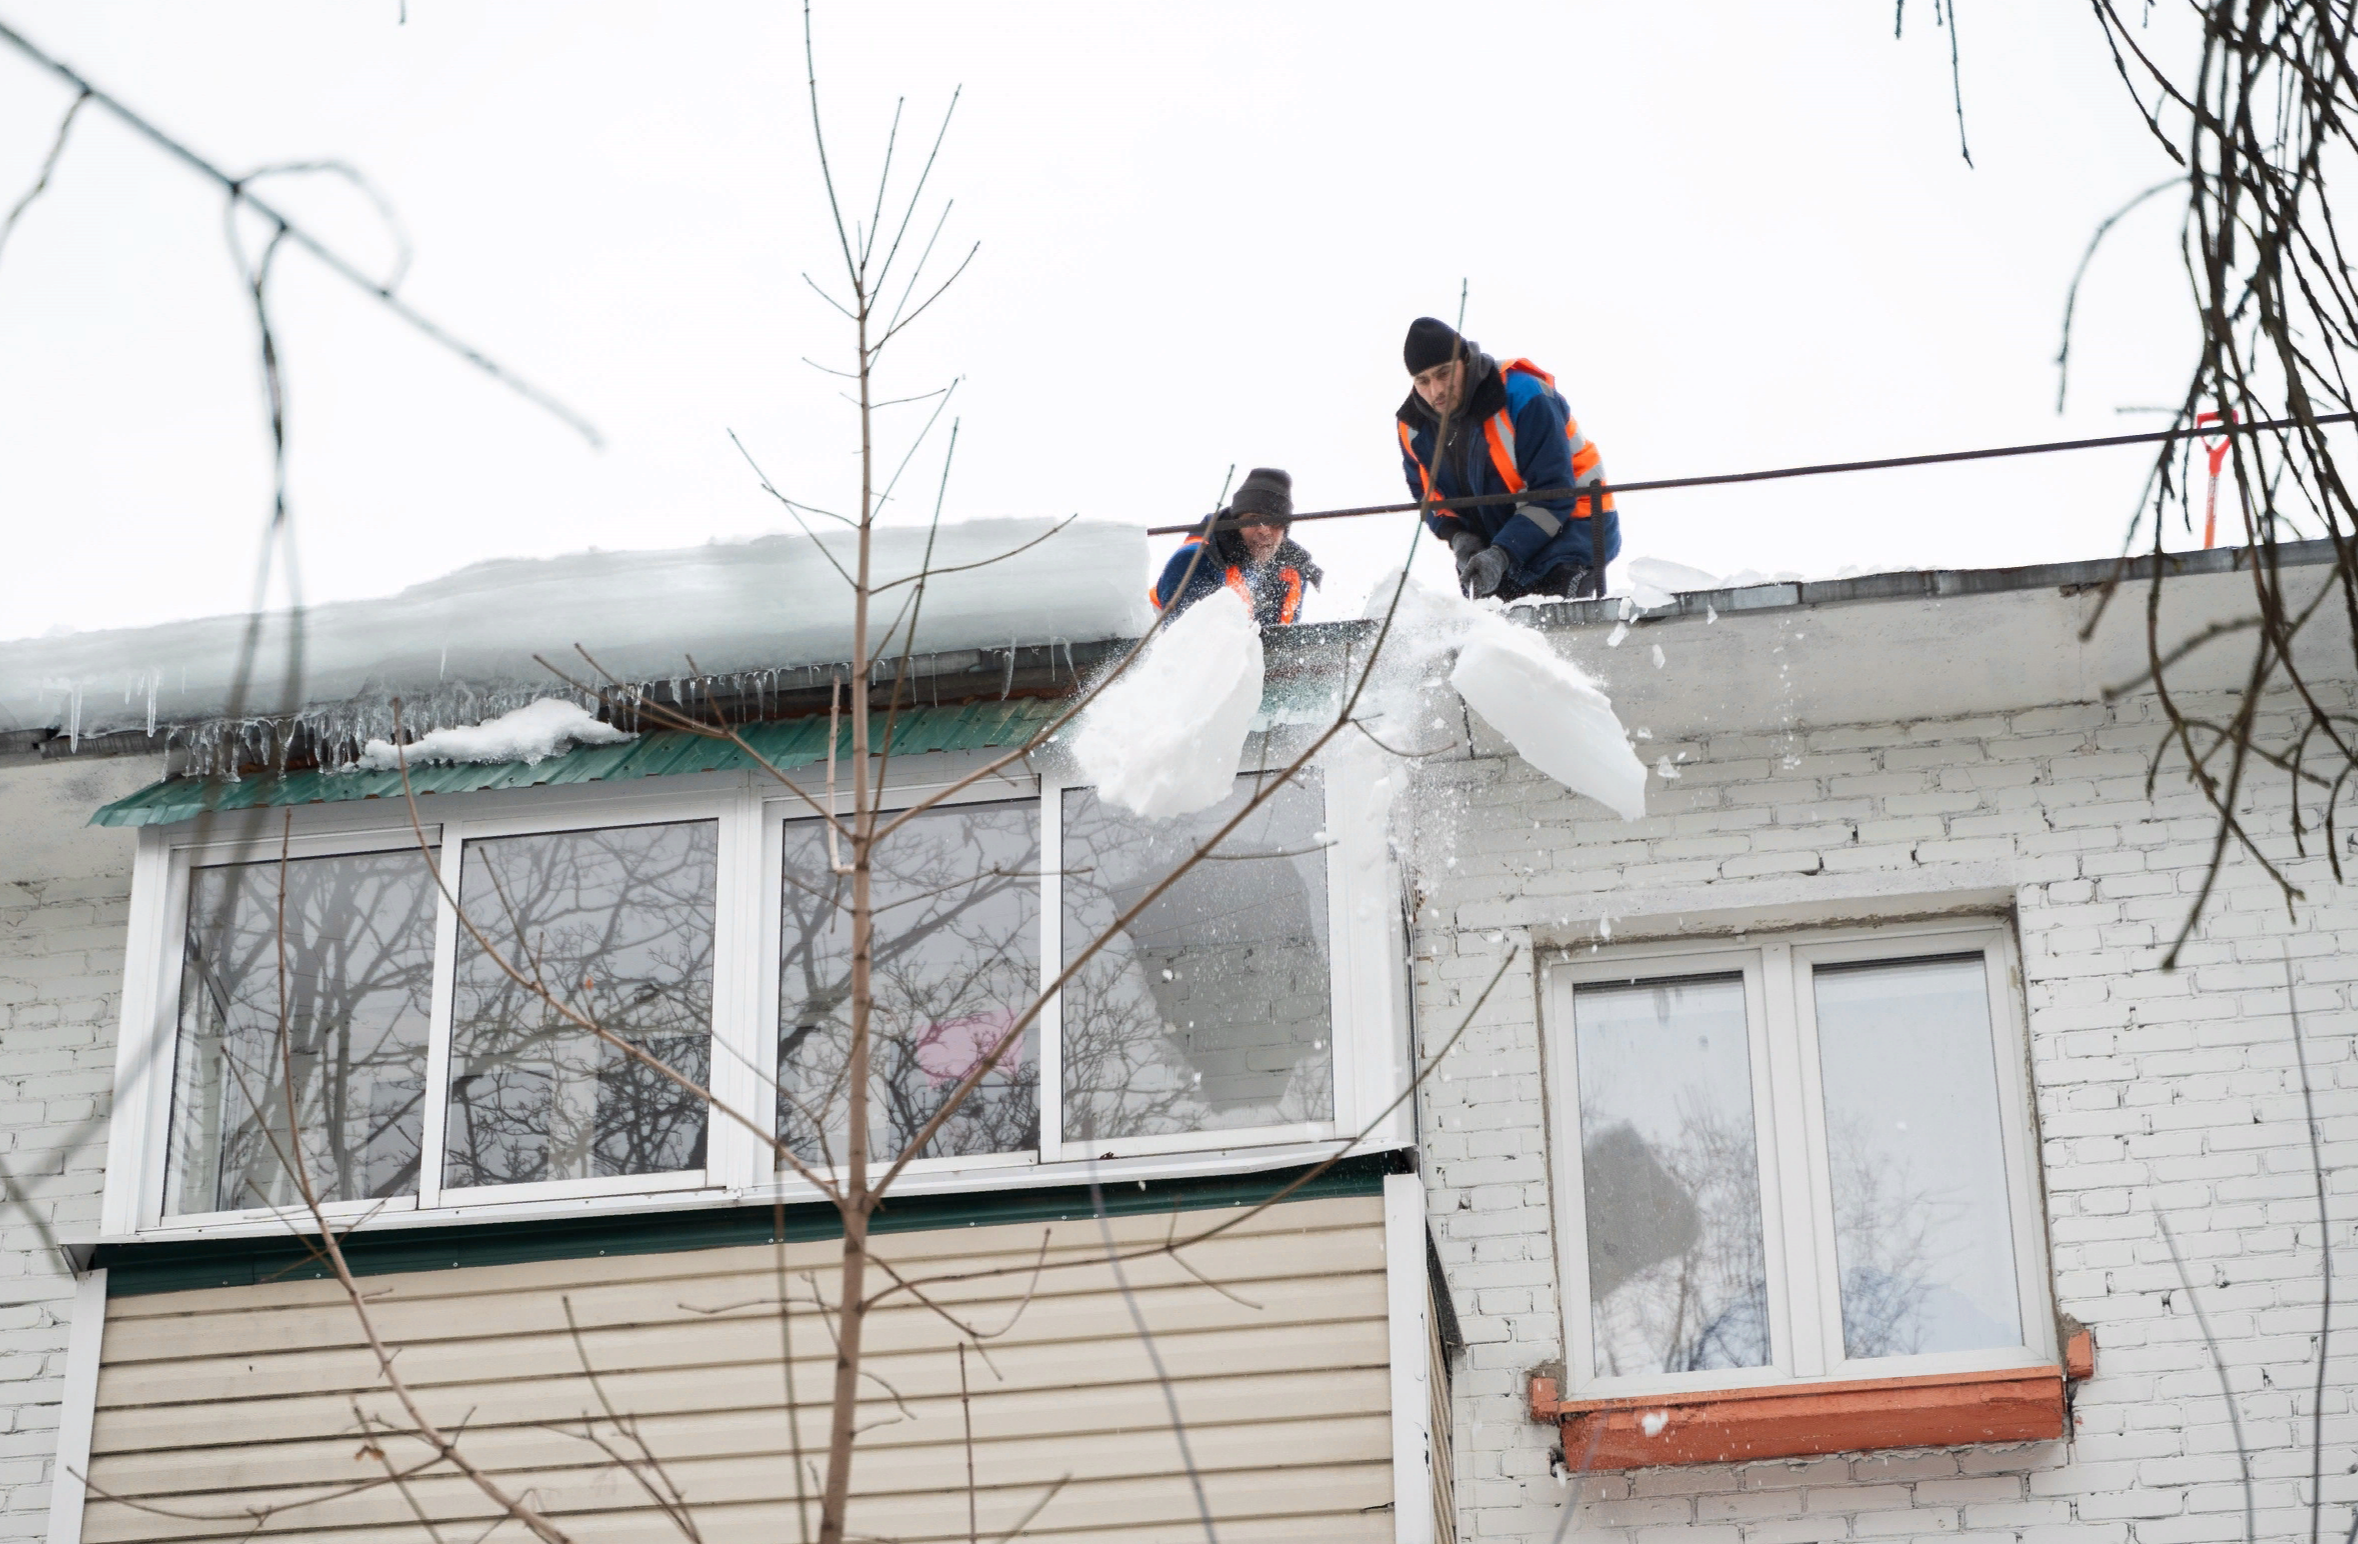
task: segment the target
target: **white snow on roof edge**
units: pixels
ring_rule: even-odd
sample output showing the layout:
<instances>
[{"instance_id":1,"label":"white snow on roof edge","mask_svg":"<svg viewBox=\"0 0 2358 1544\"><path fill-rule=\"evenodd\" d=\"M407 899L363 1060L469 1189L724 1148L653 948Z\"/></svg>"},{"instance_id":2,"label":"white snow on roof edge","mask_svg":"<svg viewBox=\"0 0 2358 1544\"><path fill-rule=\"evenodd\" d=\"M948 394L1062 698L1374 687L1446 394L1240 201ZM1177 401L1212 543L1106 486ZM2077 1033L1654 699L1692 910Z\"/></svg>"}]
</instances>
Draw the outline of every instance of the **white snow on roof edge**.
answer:
<instances>
[{"instance_id":1,"label":"white snow on roof edge","mask_svg":"<svg viewBox=\"0 0 2358 1544\"><path fill-rule=\"evenodd\" d=\"M696 672L715 675L833 663L851 656L852 595L828 557L851 567L852 535L828 533L817 540L791 534L672 550L600 552L482 562L383 598L322 604L303 613L298 656L290 614L266 614L246 691L233 693L249 618L233 614L137 628L0 642L0 729L49 728L82 736L170 724L294 714L352 743L390 733L390 698L404 697L404 726L414 732L476 722L543 697L575 695L533 655L587 677L576 643L622 680L668 679ZM1137 637L1150 622L1144 530L1112 522L990 519L943 526L936 537L915 647L922 652ZM873 532L870 564L877 584L914 576L925 556L926 530L893 526ZM916 586L902 583L877 597L871 626L879 631L902 613Z\"/></svg>"}]
</instances>

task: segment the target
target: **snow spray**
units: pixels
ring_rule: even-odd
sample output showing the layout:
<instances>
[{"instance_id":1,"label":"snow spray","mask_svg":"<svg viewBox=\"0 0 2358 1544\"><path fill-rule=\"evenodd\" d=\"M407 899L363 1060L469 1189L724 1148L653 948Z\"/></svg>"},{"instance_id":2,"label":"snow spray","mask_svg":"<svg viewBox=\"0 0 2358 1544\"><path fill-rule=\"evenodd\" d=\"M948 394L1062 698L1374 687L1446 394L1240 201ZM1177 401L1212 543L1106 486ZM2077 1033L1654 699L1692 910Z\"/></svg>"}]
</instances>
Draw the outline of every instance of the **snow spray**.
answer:
<instances>
[{"instance_id":1,"label":"snow spray","mask_svg":"<svg viewBox=\"0 0 2358 1544\"><path fill-rule=\"evenodd\" d=\"M1574 792L1588 795L1630 821L1643 817L1646 774L1605 694L1579 668L1555 655L1537 631L1510 623L1504 614L1411 580L1402 592L1394 632L1378 675L1412 683L1454 649L1457 654L1449 678L1458 695L1513 746L1526 762ZM1368 605L1379 616L1398 583L1397 574L1376 586ZM1389 707L1399 702L1397 690L1383 694Z\"/></svg>"}]
</instances>

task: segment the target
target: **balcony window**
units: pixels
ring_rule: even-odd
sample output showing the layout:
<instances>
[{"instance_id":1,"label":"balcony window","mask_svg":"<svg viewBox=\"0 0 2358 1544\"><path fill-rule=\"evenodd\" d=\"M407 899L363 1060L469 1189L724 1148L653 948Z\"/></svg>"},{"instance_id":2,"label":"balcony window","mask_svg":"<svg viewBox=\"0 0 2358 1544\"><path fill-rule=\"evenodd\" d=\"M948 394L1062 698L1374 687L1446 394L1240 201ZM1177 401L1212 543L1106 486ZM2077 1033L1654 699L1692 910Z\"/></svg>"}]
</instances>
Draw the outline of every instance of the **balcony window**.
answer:
<instances>
[{"instance_id":1,"label":"balcony window","mask_svg":"<svg viewBox=\"0 0 2358 1544\"><path fill-rule=\"evenodd\" d=\"M806 1168L840 1168L849 1156L850 877L807 807L749 779L736 786L441 795L425 846L383 809L303 812L274 836L158 831L144 839L136 967L120 1076L117 1183L107 1198L110 1235L163 1227L274 1226L302 1199L287 1165L297 1153L330 1215L634 1203L685 1190L800 1194L810 1186L768 1143L772 1131ZM1329 790L1314 776L1287 786L1242 779L1219 807L1180 820L1141 820L1104 805L1090 788L1011 778L910 816L879 850L871 875L875 922L867 1152L877 1162L908 1156L925 1185L997 1184L1013 1169L1118 1160L1156 1172L1254 1163L1250 1149L1329 1142L1390 1100L1402 1033L1396 895L1336 896L1336 875L1383 873L1384 858L1330 862ZM1163 881L1264 787L1269 795L1193 872ZM913 1153L952 1090L1003 1046L966 1101ZM1105 945L1023 1026L1043 986L1101 935Z\"/></svg>"},{"instance_id":2,"label":"balcony window","mask_svg":"<svg viewBox=\"0 0 2358 1544\"><path fill-rule=\"evenodd\" d=\"M296 1156L321 1201L383 1201L416 1194L434 955L432 878L415 853L343 855L198 867L189 874L181 958L164 1210L176 1215L299 1205L302 1197L289 1162Z\"/></svg>"},{"instance_id":3,"label":"balcony window","mask_svg":"<svg viewBox=\"0 0 2358 1544\"><path fill-rule=\"evenodd\" d=\"M1081 1144L1330 1122L1334 1111L1334 1067L1324 799L1316 779L1281 786L1199 865L1155 893L1176 867L1250 801L1256 780L1245 777L1224 801L1194 816L1150 821L1115 810L1084 787L1063 793L1062 944L1068 962L1102 935L1112 934L1063 993L1060 1004L1064 1137Z\"/></svg>"},{"instance_id":4,"label":"balcony window","mask_svg":"<svg viewBox=\"0 0 2358 1544\"><path fill-rule=\"evenodd\" d=\"M892 1159L905 1151L964 1078L999 1047L1038 991L1040 900L1039 809L1034 802L950 806L919 813L880 848L871 891L875 930L870 1064L869 1149L875 1158ZM852 952L849 874L835 871L822 821L787 821L784 831L778 1081L778 1132L807 1163L840 1163L848 1145L846 1090ZM920 1156L934 1158L1019 1153L1039 1147L1037 1027L1033 1027L997 1061Z\"/></svg>"},{"instance_id":5,"label":"balcony window","mask_svg":"<svg viewBox=\"0 0 2358 1544\"><path fill-rule=\"evenodd\" d=\"M700 1085L710 1081L717 832L711 821L516 835L466 843L458 899L471 925L457 934L443 1184L456 1189L702 1170L707 1126L705 1102L626 1047Z\"/></svg>"}]
</instances>

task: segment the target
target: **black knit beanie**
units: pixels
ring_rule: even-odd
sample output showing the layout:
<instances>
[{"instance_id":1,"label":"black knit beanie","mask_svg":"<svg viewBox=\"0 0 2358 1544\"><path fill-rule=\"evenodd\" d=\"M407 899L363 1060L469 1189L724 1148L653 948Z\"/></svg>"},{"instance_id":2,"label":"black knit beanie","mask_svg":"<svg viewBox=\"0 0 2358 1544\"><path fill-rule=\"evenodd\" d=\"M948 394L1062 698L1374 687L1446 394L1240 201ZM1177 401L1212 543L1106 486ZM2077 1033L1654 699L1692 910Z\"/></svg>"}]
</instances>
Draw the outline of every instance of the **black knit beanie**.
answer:
<instances>
[{"instance_id":1,"label":"black knit beanie","mask_svg":"<svg viewBox=\"0 0 2358 1544\"><path fill-rule=\"evenodd\" d=\"M1250 513L1274 517L1281 525L1290 524L1293 513L1291 478L1287 471L1271 468L1255 468L1248 473L1231 500L1229 513L1238 519Z\"/></svg>"},{"instance_id":2,"label":"black knit beanie","mask_svg":"<svg viewBox=\"0 0 2358 1544\"><path fill-rule=\"evenodd\" d=\"M1404 344L1404 360L1409 373L1414 376L1432 367L1471 355L1472 346L1447 324L1431 317L1420 317L1410 324Z\"/></svg>"}]
</instances>

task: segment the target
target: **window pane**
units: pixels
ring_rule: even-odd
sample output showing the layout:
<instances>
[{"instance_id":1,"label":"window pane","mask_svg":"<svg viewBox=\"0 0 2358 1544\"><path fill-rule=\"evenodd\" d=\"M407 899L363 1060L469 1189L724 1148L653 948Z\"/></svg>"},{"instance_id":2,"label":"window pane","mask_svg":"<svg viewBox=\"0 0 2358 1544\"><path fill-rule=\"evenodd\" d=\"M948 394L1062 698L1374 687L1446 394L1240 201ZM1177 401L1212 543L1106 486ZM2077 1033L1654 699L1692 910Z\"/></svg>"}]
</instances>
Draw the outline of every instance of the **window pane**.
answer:
<instances>
[{"instance_id":1,"label":"window pane","mask_svg":"<svg viewBox=\"0 0 2358 1544\"><path fill-rule=\"evenodd\" d=\"M1324 805L1321 783L1307 774L1280 788L1206 860L1175 882L1085 966L1061 995L1065 1140L1078 1142L1332 1120L1333 1105ZM1250 798L1255 781L1247 777L1220 805L1173 820L1146 820L1102 805L1091 788L1064 794L1062 946L1069 962L1230 818Z\"/></svg>"},{"instance_id":2,"label":"window pane","mask_svg":"<svg viewBox=\"0 0 2358 1544\"><path fill-rule=\"evenodd\" d=\"M1852 1359L2014 1346L2022 1343L1984 958L1975 956L1855 967L1818 967L1813 976L1826 1116L1846 1352Z\"/></svg>"},{"instance_id":3,"label":"window pane","mask_svg":"<svg viewBox=\"0 0 2358 1544\"><path fill-rule=\"evenodd\" d=\"M1771 1360L1760 1194L1743 978L1733 975L1580 988L1575 993L1575 1038L1594 1366L1597 1377L1762 1366Z\"/></svg>"},{"instance_id":4,"label":"window pane","mask_svg":"<svg viewBox=\"0 0 2358 1544\"><path fill-rule=\"evenodd\" d=\"M166 1208L176 1214L302 1204L283 1154L297 1149L321 1201L373 1199L414 1193L417 1183L433 957L434 884L421 855L413 851L198 868L191 873L180 999ZM284 1055L279 1040L282 1006L279 950L282 876L284 889ZM288 1146L290 1077L298 1139Z\"/></svg>"},{"instance_id":5,"label":"window pane","mask_svg":"<svg viewBox=\"0 0 2358 1544\"><path fill-rule=\"evenodd\" d=\"M940 808L914 818L878 847L872 883L874 915L870 1152L879 1159L897 1157L974 1066L999 1046L1037 991L1039 932L1039 806L1029 802ZM821 822L797 819L785 826L778 1130L807 1161L841 1163L849 1147L844 1078L849 1049L850 879L831 874ZM924 1157L1023 1152L1038 1146L1038 1073L1035 1038L1028 1028L930 1142Z\"/></svg>"},{"instance_id":6,"label":"window pane","mask_svg":"<svg viewBox=\"0 0 2358 1544\"><path fill-rule=\"evenodd\" d=\"M460 904L502 958L569 1008L701 1086L709 1077L717 834L714 822L698 822L541 834L466 843ZM459 932L444 1184L459 1187L660 1173L703 1168L707 1122L705 1104L660 1072L568 1019L543 993L514 981L463 926Z\"/></svg>"}]
</instances>

